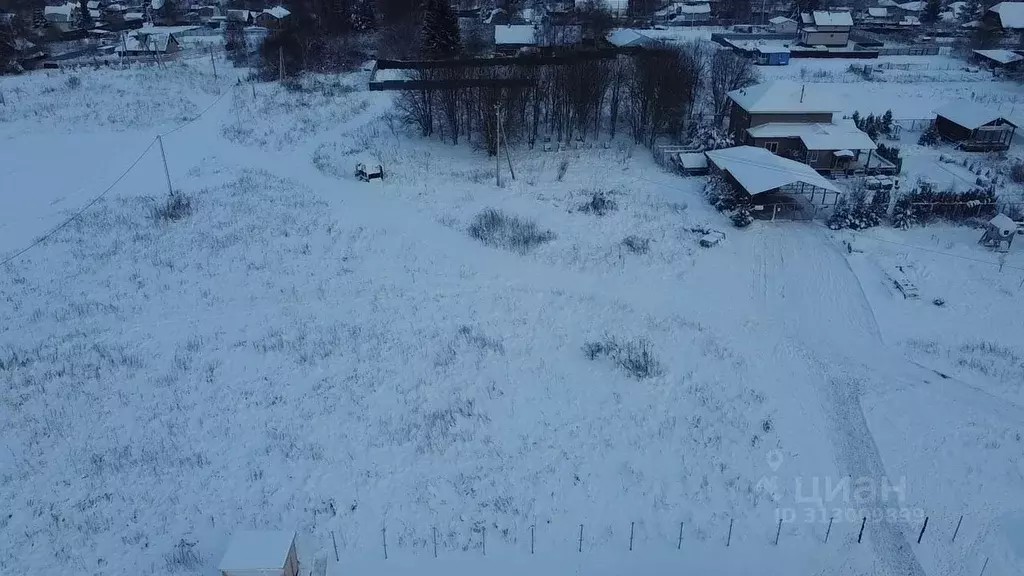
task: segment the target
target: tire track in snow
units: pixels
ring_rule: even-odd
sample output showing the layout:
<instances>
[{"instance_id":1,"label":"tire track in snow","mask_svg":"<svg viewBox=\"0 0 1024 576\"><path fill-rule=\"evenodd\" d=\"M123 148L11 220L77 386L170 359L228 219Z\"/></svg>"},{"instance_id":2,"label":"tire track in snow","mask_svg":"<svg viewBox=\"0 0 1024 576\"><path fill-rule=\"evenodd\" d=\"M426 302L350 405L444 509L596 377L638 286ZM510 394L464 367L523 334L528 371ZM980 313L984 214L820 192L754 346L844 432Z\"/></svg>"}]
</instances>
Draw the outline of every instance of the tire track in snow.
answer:
<instances>
[{"instance_id":1,"label":"tire track in snow","mask_svg":"<svg viewBox=\"0 0 1024 576\"><path fill-rule=\"evenodd\" d=\"M788 343L785 348L810 371L808 380L816 383L819 402L829 424L829 434L838 467L843 474L853 479L867 478L876 486L888 480L881 455L867 422L860 400L864 381L874 381L871 369L850 355L873 360L881 343L873 314L856 280L845 263L836 262L838 255L819 234L803 225L780 226L766 235L765 242L773 248L771 276L779 279L779 290L770 291L765 313L775 317ZM926 576L900 527L888 519L880 490L874 490L873 498L856 504L872 511L882 509L881 518L872 524L868 537L877 555L893 575ZM807 255L787 264L784 254L788 250ZM792 289L787 298L783 282Z\"/></svg>"}]
</instances>

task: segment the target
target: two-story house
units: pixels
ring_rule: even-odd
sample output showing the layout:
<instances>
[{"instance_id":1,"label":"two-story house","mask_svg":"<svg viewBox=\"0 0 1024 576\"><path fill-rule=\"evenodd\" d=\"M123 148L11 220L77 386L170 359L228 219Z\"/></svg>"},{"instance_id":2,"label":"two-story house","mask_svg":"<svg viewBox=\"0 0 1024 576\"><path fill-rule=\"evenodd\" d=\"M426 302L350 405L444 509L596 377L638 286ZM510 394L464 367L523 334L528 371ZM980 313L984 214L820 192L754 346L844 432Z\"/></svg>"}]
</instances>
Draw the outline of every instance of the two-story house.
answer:
<instances>
[{"instance_id":1,"label":"two-story house","mask_svg":"<svg viewBox=\"0 0 1024 576\"><path fill-rule=\"evenodd\" d=\"M773 81L729 92L728 97L731 102L729 128L737 145L743 144L764 148L778 155L801 161L820 171L846 170L853 168L862 158L862 153L874 150L876 145L867 134L848 121L834 122L834 116L838 111L834 104L808 94L806 87L790 81Z\"/></svg>"},{"instance_id":2,"label":"two-story house","mask_svg":"<svg viewBox=\"0 0 1024 576\"><path fill-rule=\"evenodd\" d=\"M801 14L800 43L809 46L820 46L833 47L846 46L849 42L850 33L853 26L853 21L851 13L847 11L812 11L814 12Z\"/></svg>"}]
</instances>

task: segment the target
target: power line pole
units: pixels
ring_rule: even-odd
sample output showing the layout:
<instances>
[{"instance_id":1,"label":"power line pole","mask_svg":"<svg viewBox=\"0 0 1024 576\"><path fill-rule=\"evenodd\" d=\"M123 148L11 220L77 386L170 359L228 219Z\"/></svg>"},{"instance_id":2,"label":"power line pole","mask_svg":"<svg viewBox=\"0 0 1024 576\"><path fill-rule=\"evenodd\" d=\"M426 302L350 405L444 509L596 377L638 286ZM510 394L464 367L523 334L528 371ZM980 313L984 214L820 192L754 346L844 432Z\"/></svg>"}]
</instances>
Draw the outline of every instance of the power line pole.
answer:
<instances>
[{"instance_id":1,"label":"power line pole","mask_svg":"<svg viewBox=\"0 0 1024 576\"><path fill-rule=\"evenodd\" d=\"M162 140L162 135L158 135L157 138L159 145L164 168L168 191L169 195L173 196L173 190L168 167L164 148Z\"/></svg>"},{"instance_id":2,"label":"power line pole","mask_svg":"<svg viewBox=\"0 0 1024 576\"><path fill-rule=\"evenodd\" d=\"M496 164L496 184L500 189L501 185L500 160L500 148L501 144L500 125L500 113L501 109L500 104L496 104L495 108L496 114L496 124L495 128L496 148L495 152Z\"/></svg>"},{"instance_id":3,"label":"power line pole","mask_svg":"<svg viewBox=\"0 0 1024 576\"><path fill-rule=\"evenodd\" d=\"M283 50L283 46L279 46L279 82L283 84L284 78L284 63Z\"/></svg>"},{"instance_id":4,"label":"power line pole","mask_svg":"<svg viewBox=\"0 0 1024 576\"><path fill-rule=\"evenodd\" d=\"M211 63L213 67L213 73L215 78L215 82L217 82L217 73L216 66L213 49L211 45L210 49L210 53Z\"/></svg>"},{"instance_id":5,"label":"power line pole","mask_svg":"<svg viewBox=\"0 0 1024 576\"><path fill-rule=\"evenodd\" d=\"M511 179L515 182L514 170L511 161L510 152L509 148L507 135L504 131L503 123L501 123L499 117L499 123L500 131L505 137L505 149L507 161L509 166Z\"/></svg>"}]
</instances>

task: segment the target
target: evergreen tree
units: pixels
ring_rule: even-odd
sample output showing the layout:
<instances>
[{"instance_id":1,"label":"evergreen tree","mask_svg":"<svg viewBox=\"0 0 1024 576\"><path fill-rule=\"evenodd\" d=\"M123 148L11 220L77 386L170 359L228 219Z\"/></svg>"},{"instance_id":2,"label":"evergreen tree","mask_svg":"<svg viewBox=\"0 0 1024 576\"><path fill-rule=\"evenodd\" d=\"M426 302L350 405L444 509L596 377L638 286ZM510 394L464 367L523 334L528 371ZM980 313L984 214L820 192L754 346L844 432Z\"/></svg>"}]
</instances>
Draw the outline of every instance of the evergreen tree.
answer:
<instances>
[{"instance_id":1,"label":"evergreen tree","mask_svg":"<svg viewBox=\"0 0 1024 576\"><path fill-rule=\"evenodd\" d=\"M376 18L375 5L373 0L359 0L355 5L351 19L351 29L357 31L370 31L376 29Z\"/></svg>"},{"instance_id":2,"label":"evergreen tree","mask_svg":"<svg viewBox=\"0 0 1024 576\"><path fill-rule=\"evenodd\" d=\"M932 24L938 21L941 10L941 0L928 0L921 15L920 20L922 23Z\"/></svg>"},{"instance_id":3,"label":"evergreen tree","mask_svg":"<svg viewBox=\"0 0 1024 576\"><path fill-rule=\"evenodd\" d=\"M961 23L966 23L981 19L982 13L982 5L981 0L966 0L966 4L961 9L958 15L958 18Z\"/></svg>"},{"instance_id":4,"label":"evergreen tree","mask_svg":"<svg viewBox=\"0 0 1024 576\"><path fill-rule=\"evenodd\" d=\"M451 58L457 56L460 50L460 33L458 20L448 0L426 0L421 32L422 44L422 52L426 55L436 58Z\"/></svg>"},{"instance_id":5,"label":"evergreen tree","mask_svg":"<svg viewBox=\"0 0 1024 576\"><path fill-rule=\"evenodd\" d=\"M93 28L94 24L88 6L88 0L79 0L80 22L81 29L89 30Z\"/></svg>"}]
</instances>

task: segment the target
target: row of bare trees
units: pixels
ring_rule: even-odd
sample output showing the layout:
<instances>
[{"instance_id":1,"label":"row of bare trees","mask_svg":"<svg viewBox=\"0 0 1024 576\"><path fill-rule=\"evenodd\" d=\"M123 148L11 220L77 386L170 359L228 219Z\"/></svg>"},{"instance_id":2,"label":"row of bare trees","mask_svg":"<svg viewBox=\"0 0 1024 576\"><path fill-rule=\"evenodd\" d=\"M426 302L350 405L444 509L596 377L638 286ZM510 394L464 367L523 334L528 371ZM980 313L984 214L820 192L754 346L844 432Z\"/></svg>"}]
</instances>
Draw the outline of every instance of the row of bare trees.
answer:
<instances>
[{"instance_id":1,"label":"row of bare trees","mask_svg":"<svg viewBox=\"0 0 1024 576\"><path fill-rule=\"evenodd\" d=\"M749 60L727 51L717 51L708 44L695 42L682 45L660 45L644 51L605 60L582 60L554 65L530 66L467 67L413 71L407 79L443 82L441 89L403 91L397 105L407 122L417 127L423 136L437 136L454 144L469 141L481 142L494 153L494 138L499 117L504 137L533 146L541 137L564 142L597 138L603 133L612 138L624 131L638 144L653 146L657 140L683 141L699 121L708 117L721 118L726 112L726 92L756 83L756 73Z\"/></svg>"}]
</instances>

